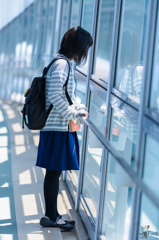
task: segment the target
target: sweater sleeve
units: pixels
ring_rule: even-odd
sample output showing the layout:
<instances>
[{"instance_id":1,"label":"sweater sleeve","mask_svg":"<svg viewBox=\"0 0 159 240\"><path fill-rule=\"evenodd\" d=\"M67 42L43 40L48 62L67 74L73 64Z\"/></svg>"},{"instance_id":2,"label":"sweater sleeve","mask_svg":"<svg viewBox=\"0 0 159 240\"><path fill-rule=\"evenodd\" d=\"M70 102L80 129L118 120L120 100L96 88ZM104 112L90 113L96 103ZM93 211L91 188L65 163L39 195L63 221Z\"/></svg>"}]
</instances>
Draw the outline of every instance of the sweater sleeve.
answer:
<instances>
[{"instance_id":1,"label":"sweater sleeve","mask_svg":"<svg viewBox=\"0 0 159 240\"><path fill-rule=\"evenodd\" d=\"M138 66L135 70L133 76L133 86L137 97L140 98L141 92L142 79L143 67L144 66Z\"/></svg>"},{"instance_id":2,"label":"sweater sleeve","mask_svg":"<svg viewBox=\"0 0 159 240\"><path fill-rule=\"evenodd\" d=\"M68 68L67 64L69 64L64 60L60 61L56 61L56 63L52 69L50 83L48 91L48 97L50 101L60 114L65 118L69 120L75 119L81 116L80 111L75 110L75 105L69 105L69 104L66 98L63 98L62 94L63 92L63 86L67 79L68 73Z\"/></svg>"}]
</instances>

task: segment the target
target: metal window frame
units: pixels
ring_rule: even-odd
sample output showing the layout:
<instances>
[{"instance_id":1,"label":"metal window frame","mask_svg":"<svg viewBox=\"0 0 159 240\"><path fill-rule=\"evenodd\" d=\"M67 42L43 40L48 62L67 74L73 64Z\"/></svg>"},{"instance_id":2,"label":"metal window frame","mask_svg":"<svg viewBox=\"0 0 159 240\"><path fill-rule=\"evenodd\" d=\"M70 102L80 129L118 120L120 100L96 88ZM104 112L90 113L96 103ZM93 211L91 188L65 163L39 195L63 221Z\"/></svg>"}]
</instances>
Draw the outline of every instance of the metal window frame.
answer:
<instances>
[{"instance_id":1,"label":"metal window frame","mask_svg":"<svg viewBox=\"0 0 159 240\"><path fill-rule=\"evenodd\" d=\"M88 126L84 125L82 135L81 153L81 157L80 168L78 177L77 196L75 204L75 211L76 209L76 212L79 207L79 205L80 195L82 191L83 181L84 168L85 160L85 154L86 148L85 144L87 141L87 127ZM86 91L85 105L89 108L90 90L89 86L89 82L91 77L91 72L93 60L93 47L90 48L88 53L89 55L88 65L87 72ZM95 31L97 11L98 8L97 7L99 3L99 1L98 0L94 0L93 13L92 21L91 34L91 35L94 41L95 37ZM80 1L80 6L79 10L82 12L79 12L79 16L78 20L81 24L82 14L83 2L82 0L82 5Z\"/></svg>"},{"instance_id":2,"label":"metal window frame","mask_svg":"<svg viewBox=\"0 0 159 240\"><path fill-rule=\"evenodd\" d=\"M97 128L87 117L86 121L85 119L82 119L82 120L92 131L99 140L108 151L120 165L123 169L129 176L137 186L137 187L143 191L148 198L152 201L155 206L159 209L159 200L156 196L146 185L141 179L138 175L125 160L121 155L109 142Z\"/></svg>"},{"instance_id":3,"label":"metal window frame","mask_svg":"<svg viewBox=\"0 0 159 240\"><path fill-rule=\"evenodd\" d=\"M155 21L157 13L156 6L157 8L157 0L153 0L155 1L149 1L148 7L148 11L146 31L146 39L145 46L144 63L143 80L142 85L139 111L138 128L138 136L136 146L135 157L135 161L136 165L135 168L137 176L140 178L142 177L143 163L144 136L143 127L143 123L144 117L146 110L146 108L148 101L144 99L148 99L148 93L149 95L148 88L150 80L152 64L153 50L154 35L155 29ZM138 225L140 214L139 207L140 209L141 199L141 191L144 192L144 188L139 189L138 191L138 186L136 182L135 187L133 193L133 205L132 210L133 208L131 219L130 240L134 240L136 237L136 230L137 232L139 226ZM150 194L150 189L149 192Z\"/></svg>"},{"instance_id":4,"label":"metal window frame","mask_svg":"<svg viewBox=\"0 0 159 240\"><path fill-rule=\"evenodd\" d=\"M45 53L45 49L47 34L47 28L49 16L49 10L50 4L50 0L47 0L46 7L46 13L44 27L44 36L42 48L41 53L43 56ZM41 63L42 65L42 60Z\"/></svg>"},{"instance_id":5,"label":"metal window frame","mask_svg":"<svg viewBox=\"0 0 159 240\"><path fill-rule=\"evenodd\" d=\"M112 78L114 81L115 77L115 73L117 54L118 34L119 30L119 26L121 14L121 0L116 0L115 2L114 17L113 22L112 41L112 45L111 54L109 75L108 82L107 98L106 103L106 107L107 111L106 120L105 126L106 126L105 136L108 141L109 136L109 132L111 117L111 104L110 102L112 89L113 87L113 83ZM100 181L99 201L98 206L97 220L95 232L95 240L97 240L100 234L101 229L103 220L103 213L105 197L107 172L108 156L108 151L104 147L103 152L102 170Z\"/></svg>"}]
</instances>

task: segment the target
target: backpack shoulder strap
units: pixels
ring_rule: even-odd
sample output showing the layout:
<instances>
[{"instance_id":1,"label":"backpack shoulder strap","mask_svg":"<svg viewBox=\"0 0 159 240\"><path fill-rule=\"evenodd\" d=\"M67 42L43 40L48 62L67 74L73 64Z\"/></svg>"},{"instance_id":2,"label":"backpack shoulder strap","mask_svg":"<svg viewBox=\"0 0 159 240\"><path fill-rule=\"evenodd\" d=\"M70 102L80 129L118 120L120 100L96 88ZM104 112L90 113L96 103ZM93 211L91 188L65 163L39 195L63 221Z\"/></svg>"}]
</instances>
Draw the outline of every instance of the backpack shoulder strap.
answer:
<instances>
[{"instance_id":1,"label":"backpack shoulder strap","mask_svg":"<svg viewBox=\"0 0 159 240\"><path fill-rule=\"evenodd\" d=\"M71 106L73 103L69 95L67 90L67 86L69 78L70 72L70 63L67 58L63 57L64 56L60 56L55 58L54 58L47 67L44 68L43 73L43 77L46 75L49 69L54 62L60 59L62 59L66 60L69 66L69 69L67 79L64 85L62 86L65 87L65 93L68 101Z\"/></svg>"}]
</instances>

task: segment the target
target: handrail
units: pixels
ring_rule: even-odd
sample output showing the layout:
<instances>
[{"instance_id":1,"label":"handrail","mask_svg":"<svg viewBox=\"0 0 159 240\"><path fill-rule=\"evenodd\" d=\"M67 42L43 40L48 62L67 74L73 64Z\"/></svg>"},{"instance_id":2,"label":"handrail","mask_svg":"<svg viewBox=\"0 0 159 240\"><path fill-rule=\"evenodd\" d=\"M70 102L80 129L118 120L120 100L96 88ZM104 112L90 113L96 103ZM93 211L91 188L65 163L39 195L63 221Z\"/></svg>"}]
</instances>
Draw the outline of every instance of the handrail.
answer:
<instances>
[{"instance_id":1,"label":"handrail","mask_svg":"<svg viewBox=\"0 0 159 240\"><path fill-rule=\"evenodd\" d=\"M137 175L134 171L124 159L121 155L106 139L93 123L88 118L86 119L82 118L83 122L87 125L99 140L104 146L118 162L126 172L133 180L137 185L137 187L141 189L154 204L159 210L159 200L155 195Z\"/></svg>"}]
</instances>

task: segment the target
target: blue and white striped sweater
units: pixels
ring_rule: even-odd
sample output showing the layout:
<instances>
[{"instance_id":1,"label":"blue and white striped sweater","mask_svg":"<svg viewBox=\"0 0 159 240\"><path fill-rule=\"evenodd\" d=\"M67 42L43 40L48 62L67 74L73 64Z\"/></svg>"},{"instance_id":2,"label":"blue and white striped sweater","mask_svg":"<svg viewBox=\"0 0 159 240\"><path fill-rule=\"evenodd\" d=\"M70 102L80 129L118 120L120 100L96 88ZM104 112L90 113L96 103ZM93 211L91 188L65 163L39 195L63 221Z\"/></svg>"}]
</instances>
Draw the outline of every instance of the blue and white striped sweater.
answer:
<instances>
[{"instance_id":1,"label":"blue and white striped sweater","mask_svg":"<svg viewBox=\"0 0 159 240\"><path fill-rule=\"evenodd\" d=\"M75 89L74 72L73 65L70 61L70 66L71 66L69 78L67 86L67 90L71 99L74 105L70 105L67 99L65 94L65 90L63 87L66 81L68 76L69 67L68 62L62 59L58 59L60 60L55 61L49 69L46 78L45 97L46 95L46 110L48 109L51 103L53 104L53 108L50 113L44 127L41 131L68 131L68 127L69 121L73 119L77 119L80 115L80 109L81 109L85 108L83 104L76 104L75 100L75 96L74 93ZM60 54L56 56L61 56L61 54Z\"/></svg>"}]
</instances>

